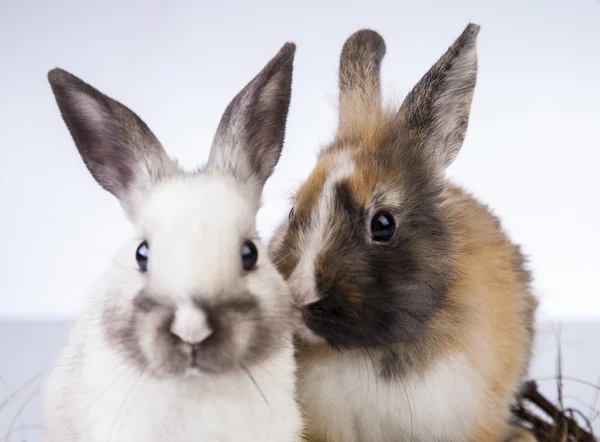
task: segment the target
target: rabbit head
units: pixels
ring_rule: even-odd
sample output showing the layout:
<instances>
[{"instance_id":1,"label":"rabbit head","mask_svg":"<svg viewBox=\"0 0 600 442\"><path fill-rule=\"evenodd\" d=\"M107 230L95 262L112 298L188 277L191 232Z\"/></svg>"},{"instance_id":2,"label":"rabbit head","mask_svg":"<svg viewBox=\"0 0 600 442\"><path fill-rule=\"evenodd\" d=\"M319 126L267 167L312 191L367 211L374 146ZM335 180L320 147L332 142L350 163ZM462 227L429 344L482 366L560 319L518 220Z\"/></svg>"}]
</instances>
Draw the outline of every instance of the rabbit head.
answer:
<instances>
[{"instance_id":1,"label":"rabbit head","mask_svg":"<svg viewBox=\"0 0 600 442\"><path fill-rule=\"evenodd\" d=\"M382 105L380 85L380 66L386 50L384 40L373 30L360 30L347 40L342 50L339 75L339 123L336 138L320 152L315 168L296 193L289 219L279 227L271 247L272 256L278 268L289 283L303 319L297 335L306 342L316 344L325 342L336 348L354 348L384 346L404 342L414 342L427 333L429 320L441 309L449 308L446 295L454 273L452 244L441 198L446 167L453 162L465 138L477 71L476 42L479 26L471 24L408 94L400 108L390 111Z\"/></svg>"},{"instance_id":2,"label":"rabbit head","mask_svg":"<svg viewBox=\"0 0 600 442\"><path fill-rule=\"evenodd\" d=\"M102 328L107 344L123 355L127 361L157 376L221 373L253 364L268 358L289 340L291 300L287 286L268 258L266 250L257 235L255 223L263 186L277 164L282 148L290 99L295 45L288 42L251 82L238 93L225 110L214 138L208 163L196 173L186 173L168 156L155 136L141 119L128 108L61 69L50 70L48 78L61 113L87 169L101 186L117 197L135 228L135 237L123 248L107 275L95 317Z\"/></svg>"}]
</instances>

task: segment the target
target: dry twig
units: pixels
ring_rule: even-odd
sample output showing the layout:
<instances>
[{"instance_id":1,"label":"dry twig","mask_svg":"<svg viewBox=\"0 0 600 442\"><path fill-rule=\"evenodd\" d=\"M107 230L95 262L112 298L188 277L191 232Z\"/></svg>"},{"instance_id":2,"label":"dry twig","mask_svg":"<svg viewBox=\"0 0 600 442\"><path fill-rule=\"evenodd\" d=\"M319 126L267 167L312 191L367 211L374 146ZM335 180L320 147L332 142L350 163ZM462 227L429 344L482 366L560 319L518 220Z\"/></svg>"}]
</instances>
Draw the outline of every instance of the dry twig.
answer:
<instances>
[{"instance_id":1,"label":"dry twig","mask_svg":"<svg viewBox=\"0 0 600 442\"><path fill-rule=\"evenodd\" d=\"M536 382L530 381L525 384L521 396L516 406L512 410L519 423L532 431L539 441L544 442L600 442L594 435L589 421L586 422L587 430L580 426L574 416L578 414L576 410L568 409L560 409L543 396L538 390ZM537 413L530 411L532 407L542 413ZM549 419L543 419L540 414L544 415Z\"/></svg>"}]
</instances>

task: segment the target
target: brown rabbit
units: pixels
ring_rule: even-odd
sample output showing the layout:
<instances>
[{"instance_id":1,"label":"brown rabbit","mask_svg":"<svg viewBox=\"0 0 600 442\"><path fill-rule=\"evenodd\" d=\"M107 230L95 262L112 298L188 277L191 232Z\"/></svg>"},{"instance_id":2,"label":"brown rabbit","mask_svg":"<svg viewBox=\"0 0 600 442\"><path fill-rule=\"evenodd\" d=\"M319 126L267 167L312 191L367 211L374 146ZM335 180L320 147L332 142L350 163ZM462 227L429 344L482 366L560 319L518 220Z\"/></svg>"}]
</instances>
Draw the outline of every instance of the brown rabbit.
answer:
<instances>
[{"instance_id":1,"label":"brown rabbit","mask_svg":"<svg viewBox=\"0 0 600 442\"><path fill-rule=\"evenodd\" d=\"M477 73L476 39L480 26L471 23L408 95L399 110L386 110L381 101L379 68L386 49L383 39L373 30L361 30L345 41L340 66L339 127L334 141L320 152L316 168L298 191L289 218L278 230L270 250L275 263L289 283L302 314L298 332L299 396L310 440L322 442L475 441L523 441L536 439L510 423L510 407L526 373L532 350L534 315L537 304L530 287L530 276L519 248L508 239L499 221L488 209L463 190L445 180L445 169L455 160L465 137Z\"/></svg>"}]
</instances>

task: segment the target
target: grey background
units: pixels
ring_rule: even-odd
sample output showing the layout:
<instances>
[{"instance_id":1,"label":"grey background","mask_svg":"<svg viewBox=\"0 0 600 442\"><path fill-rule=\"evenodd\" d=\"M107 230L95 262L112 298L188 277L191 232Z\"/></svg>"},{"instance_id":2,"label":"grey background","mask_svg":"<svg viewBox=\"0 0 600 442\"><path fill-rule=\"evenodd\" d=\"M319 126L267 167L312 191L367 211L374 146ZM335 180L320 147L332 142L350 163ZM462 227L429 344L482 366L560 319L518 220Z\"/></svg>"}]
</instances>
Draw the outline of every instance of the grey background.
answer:
<instances>
[{"instance_id":1,"label":"grey background","mask_svg":"<svg viewBox=\"0 0 600 442\"><path fill-rule=\"evenodd\" d=\"M42 418L39 393L35 390L42 386L43 380L66 337L70 323L58 321L35 322L13 321L0 322L0 372L2 384L0 388L0 442L40 442ZM559 344L561 349L563 362L563 374L565 378L563 391L565 407L572 406L585 413L587 417L593 420L594 430L600 434L600 419L596 419L600 402L598 389L586 384L600 385L600 361L597 339L600 334L600 323L571 322L562 324L554 323L541 323L538 327L538 339L535 358L531 371L531 377L539 380L539 385L543 393L553 400L557 399L557 384L556 380ZM14 392L23 386L28 386L6 405L2 405L10 396ZM34 382L28 385L28 381L35 378Z\"/></svg>"}]
</instances>

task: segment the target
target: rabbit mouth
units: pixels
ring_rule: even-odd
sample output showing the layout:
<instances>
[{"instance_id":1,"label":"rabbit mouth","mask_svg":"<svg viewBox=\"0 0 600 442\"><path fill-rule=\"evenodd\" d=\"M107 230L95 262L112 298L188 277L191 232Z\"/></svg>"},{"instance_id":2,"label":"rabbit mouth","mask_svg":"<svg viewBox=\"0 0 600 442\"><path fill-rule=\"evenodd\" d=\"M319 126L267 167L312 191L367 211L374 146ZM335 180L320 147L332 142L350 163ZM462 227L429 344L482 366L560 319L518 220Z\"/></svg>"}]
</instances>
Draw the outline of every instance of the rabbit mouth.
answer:
<instances>
[{"instance_id":1,"label":"rabbit mouth","mask_svg":"<svg viewBox=\"0 0 600 442\"><path fill-rule=\"evenodd\" d=\"M308 306L313 303L305 304L296 302L295 308L292 317L293 317L294 331L294 338L301 344L307 344L314 345L327 343L324 339L311 330L307 324L306 311Z\"/></svg>"},{"instance_id":2,"label":"rabbit mouth","mask_svg":"<svg viewBox=\"0 0 600 442\"><path fill-rule=\"evenodd\" d=\"M187 369L189 371L195 371L206 374L221 374L226 373L238 367L239 365L237 359L231 354L226 358L216 358L211 355L204 352L199 348L191 348ZM232 354L232 348L228 350ZM223 350L227 350L225 347Z\"/></svg>"},{"instance_id":3,"label":"rabbit mouth","mask_svg":"<svg viewBox=\"0 0 600 442\"><path fill-rule=\"evenodd\" d=\"M219 374L226 373L232 370L236 365L234 364L229 364L226 366L217 366L217 364L212 364L208 361L204 361L199 358L191 358L185 373L198 374Z\"/></svg>"}]
</instances>

